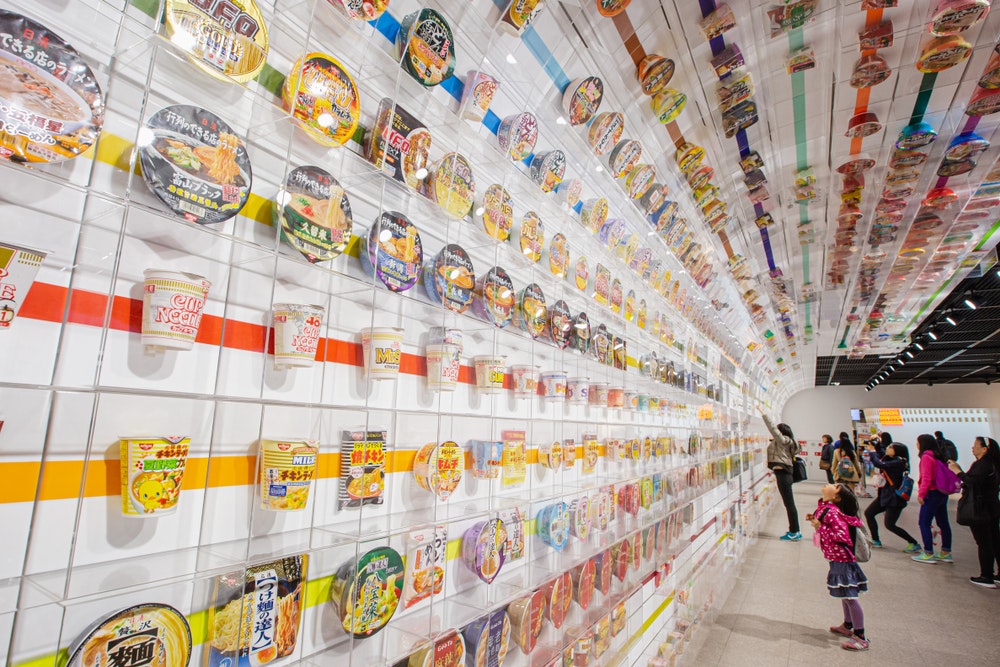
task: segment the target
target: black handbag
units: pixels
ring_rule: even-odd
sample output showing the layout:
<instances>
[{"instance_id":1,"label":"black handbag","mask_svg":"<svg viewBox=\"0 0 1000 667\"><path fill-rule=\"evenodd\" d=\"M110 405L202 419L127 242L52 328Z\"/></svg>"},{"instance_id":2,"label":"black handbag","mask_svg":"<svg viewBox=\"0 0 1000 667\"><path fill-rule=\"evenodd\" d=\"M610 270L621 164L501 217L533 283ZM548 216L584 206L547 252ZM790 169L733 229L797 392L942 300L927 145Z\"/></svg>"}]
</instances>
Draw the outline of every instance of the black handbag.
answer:
<instances>
[{"instance_id":1,"label":"black handbag","mask_svg":"<svg viewBox=\"0 0 1000 667\"><path fill-rule=\"evenodd\" d=\"M801 457L795 457L793 465L792 476L792 484L807 480L807 470L805 462Z\"/></svg>"},{"instance_id":2,"label":"black handbag","mask_svg":"<svg viewBox=\"0 0 1000 667\"><path fill-rule=\"evenodd\" d=\"M966 526L978 525L985 522L990 518L985 498L978 498L974 495L973 488L968 479L966 479L963 485L963 492L957 504L956 517L956 521L959 525Z\"/></svg>"}]
</instances>

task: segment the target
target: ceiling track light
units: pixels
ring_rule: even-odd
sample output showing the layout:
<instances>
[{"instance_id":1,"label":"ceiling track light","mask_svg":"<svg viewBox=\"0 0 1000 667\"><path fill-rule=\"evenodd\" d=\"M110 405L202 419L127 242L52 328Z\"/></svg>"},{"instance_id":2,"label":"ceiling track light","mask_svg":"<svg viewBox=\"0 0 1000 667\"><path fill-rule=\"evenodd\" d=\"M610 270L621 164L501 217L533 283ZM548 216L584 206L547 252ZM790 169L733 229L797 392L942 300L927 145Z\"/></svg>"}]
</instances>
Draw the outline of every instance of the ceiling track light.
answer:
<instances>
[{"instance_id":1,"label":"ceiling track light","mask_svg":"<svg viewBox=\"0 0 1000 667\"><path fill-rule=\"evenodd\" d=\"M904 353L907 357L911 359L915 357L914 356L913 353L909 350L905 350Z\"/></svg>"},{"instance_id":2,"label":"ceiling track light","mask_svg":"<svg viewBox=\"0 0 1000 667\"><path fill-rule=\"evenodd\" d=\"M974 299L971 295L965 297L963 302L966 307L971 310L974 310L978 307Z\"/></svg>"},{"instance_id":3,"label":"ceiling track light","mask_svg":"<svg viewBox=\"0 0 1000 667\"><path fill-rule=\"evenodd\" d=\"M927 331L927 336L932 340L938 340L938 337L936 333L933 329L931 329Z\"/></svg>"},{"instance_id":4,"label":"ceiling track light","mask_svg":"<svg viewBox=\"0 0 1000 667\"><path fill-rule=\"evenodd\" d=\"M944 321L952 326L957 326L957 322L951 315L947 315L944 317Z\"/></svg>"},{"instance_id":5,"label":"ceiling track light","mask_svg":"<svg viewBox=\"0 0 1000 667\"><path fill-rule=\"evenodd\" d=\"M916 341L912 345L918 349L918 350L923 351L924 349L923 345L920 342Z\"/></svg>"},{"instance_id":6,"label":"ceiling track light","mask_svg":"<svg viewBox=\"0 0 1000 667\"><path fill-rule=\"evenodd\" d=\"M905 362L906 363L904 359L899 359L898 362L900 366L905 366Z\"/></svg>"}]
</instances>

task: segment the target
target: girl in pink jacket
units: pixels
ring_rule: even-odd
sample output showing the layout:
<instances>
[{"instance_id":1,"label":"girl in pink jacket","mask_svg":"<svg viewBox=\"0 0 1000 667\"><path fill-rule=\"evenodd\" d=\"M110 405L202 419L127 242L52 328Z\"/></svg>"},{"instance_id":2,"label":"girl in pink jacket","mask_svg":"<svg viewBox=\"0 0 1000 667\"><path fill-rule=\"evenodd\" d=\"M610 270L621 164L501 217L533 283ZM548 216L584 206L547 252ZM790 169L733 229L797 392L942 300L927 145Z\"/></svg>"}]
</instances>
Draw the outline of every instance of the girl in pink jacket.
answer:
<instances>
[{"instance_id":1,"label":"girl in pink jacket","mask_svg":"<svg viewBox=\"0 0 1000 667\"><path fill-rule=\"evenodd\" d=\"M830 595L841 600L844 618L844 622L838 626L830 627L830 631L848 638L840 646L846 650L859 651L868 650L869 642L865 636L863 612L858 598L860 593L868 590L867 579L857 562L854 551L854 541L851 529L861 529L862 523L858 516L859 505L856 496L843 484L829 484L822 487L821 496L814 513L806 516L815 529L824 558L829 561L827 584Z\"/></svg>"}]
</instances>

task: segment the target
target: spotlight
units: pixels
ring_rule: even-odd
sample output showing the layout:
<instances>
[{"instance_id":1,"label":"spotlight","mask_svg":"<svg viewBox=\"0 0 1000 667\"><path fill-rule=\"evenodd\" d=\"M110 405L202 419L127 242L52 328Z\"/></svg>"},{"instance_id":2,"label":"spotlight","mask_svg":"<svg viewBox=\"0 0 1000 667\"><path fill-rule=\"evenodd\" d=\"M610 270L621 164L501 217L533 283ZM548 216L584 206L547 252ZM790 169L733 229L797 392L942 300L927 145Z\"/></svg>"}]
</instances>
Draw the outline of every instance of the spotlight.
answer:
<instances>
[{"instance_id":1,"label":"spotlight","mask_svg":"<svg viewBox=\"0 0 1000 667\"><path fill-rule=\"evenodd\" d=\"M974 310L978 307L972 295L967 295L963 302L965 306L971 310Z\"/></svg>"},{"instance_id":2,"label":"spotlight","mask_svg":"<svg viewBox=\"0 0 1000 667\"><path fill-rule=\"evenodd\" d=\"M905 360L901 358L898 361L899 365L901 366L905 366Z\"/></svg>"},{"instance_id":3,"label":"spotlight","mask_svg":"<svg viewBox=\"0 0 1000 667\"><path fill-rule=\"evenodd\" d=\"M918 350L923 351L924 349L923 345L919 342L915 341L912 345L918 349Z\"/></svg>"},{"instance_id":4,"label":"spotlight","mask_svg":"<svg viewBox=\"0 0 1000 667\"><path fill-rule=\"evenodd\" d=\"M936 333L933 329L931 329L927 331L927 336L932 340L938 340L938 337Z\"/></svg>"},{"instance_id":5,"label":"spotlight","mask_svg":"<svg viewBox=\"0 0 1000 667\"><path fill-rule=\"evenodd\" d=\"M955 326L957 325L957 321L950 315L946 315L944 319L944 321L951 325L951 326Z\"/></svg>"},{"instance_id":6,"label":"spotlight","mask_svg":"<svg viewBox=\"0 0 1000 667\"><path fill-rule=\"evenodd\" d=\"M911 359L915 357L914 356L913 353L909 350L905 350L904 352L907 357Z\"/></svg>"}]
</instances>

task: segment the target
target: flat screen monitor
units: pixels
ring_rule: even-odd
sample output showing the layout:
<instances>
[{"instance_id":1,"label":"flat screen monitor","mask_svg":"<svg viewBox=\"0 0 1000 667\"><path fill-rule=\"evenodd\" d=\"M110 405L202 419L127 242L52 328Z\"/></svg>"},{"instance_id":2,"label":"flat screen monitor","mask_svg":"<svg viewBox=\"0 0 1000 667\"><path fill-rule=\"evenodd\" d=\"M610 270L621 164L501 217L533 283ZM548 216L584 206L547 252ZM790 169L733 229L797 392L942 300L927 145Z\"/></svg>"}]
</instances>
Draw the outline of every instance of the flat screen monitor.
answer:
<instances>
[{"instance_id":1,"label":"flat screen monitor","mask_svg":"<svg viewBox=\"0 0 1000 667\"><path fill-rule=\"evenodd\" d=\"M851 420L855 422L863 422L864 420L863 411L860 409L851 409L850 412L851 416Z\"/></svg>"}]
</instances>

